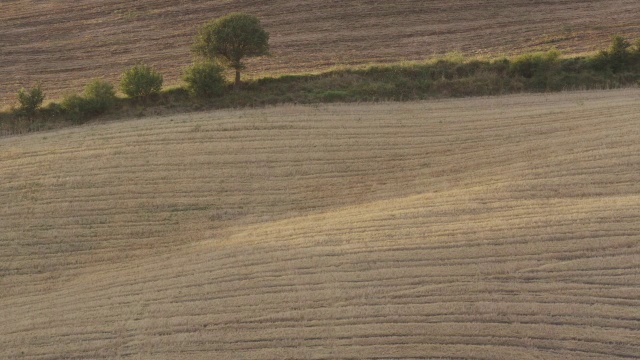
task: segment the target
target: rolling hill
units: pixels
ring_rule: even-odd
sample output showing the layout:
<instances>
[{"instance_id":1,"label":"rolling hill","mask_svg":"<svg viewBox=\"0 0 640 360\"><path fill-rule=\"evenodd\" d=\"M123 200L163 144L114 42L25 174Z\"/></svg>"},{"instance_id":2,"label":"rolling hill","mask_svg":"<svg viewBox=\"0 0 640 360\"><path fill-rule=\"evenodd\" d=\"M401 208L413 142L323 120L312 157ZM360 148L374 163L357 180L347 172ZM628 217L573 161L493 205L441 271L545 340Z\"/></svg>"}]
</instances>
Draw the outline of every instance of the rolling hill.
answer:
<instances>
[{"instance_id":1,"label":"rolling hill","mask_svg":"<svg viewBox=\"0 0 640 360\"><path fill-rule=\"evenodd\" d=\"M83 126L0 140L0 320L0 358L7 359L472 359L627 359L640 357L640 161L639 89L398 103L291 106L166 116Z\"/></svg>"},{"instance_id":2,"label":"rolling hill","mask_svg":"<svg viewBox=\"0 0 640 360\"><path fill-rule=\"evenodd\" d=\"M637 22L640 5L636 0L539 1L519 0L393 1L289 1L277 0L266 2L243 0L212 1L196 0L166 1L82 0L71 3L51 0L11 0L0 3L0 104L11 105L19 88L41 81L48 98L59 98L66 92L79 92L90 78L102 77L115 82L125 69L139 62L150 63L164 73L166 84L178 83L183 68L192 61L189 49L196 28L205 21L233 11L242 11L259 16L270 33L273 57L251 62L248 75L259 75L319 71L338 65L418 60L456 50L468 55L489 55L510 54L555 47L567 53L589 52L607 47L612 35L619 34L631 39L640 37L640 30Z\"/></svg>"}]
</instances>

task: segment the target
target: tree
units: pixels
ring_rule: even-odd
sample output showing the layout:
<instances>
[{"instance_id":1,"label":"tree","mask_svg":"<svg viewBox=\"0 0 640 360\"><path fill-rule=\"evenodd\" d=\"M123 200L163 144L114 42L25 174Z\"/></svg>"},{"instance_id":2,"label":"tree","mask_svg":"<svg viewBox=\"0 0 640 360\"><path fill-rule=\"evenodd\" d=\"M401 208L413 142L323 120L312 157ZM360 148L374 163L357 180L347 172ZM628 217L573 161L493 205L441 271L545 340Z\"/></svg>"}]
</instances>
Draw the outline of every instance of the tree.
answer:
<instances>
[{"instance_id":1,"label":"tree","mask_svg":"<svg viewBox=\"0 0 640 360\"><path fill-rule=\"evenodd\" d=\"M199 30L194 42L193 49L194 53L208 60L215 60L227 67L234 69L236 73L234 87L237 88L240 84L240 71L245 69L244 58L264 56L269 54L269 35L262 27L258 18L254 16L240 13L233 13L204 24Z\"/></svg>"}]
</instances>

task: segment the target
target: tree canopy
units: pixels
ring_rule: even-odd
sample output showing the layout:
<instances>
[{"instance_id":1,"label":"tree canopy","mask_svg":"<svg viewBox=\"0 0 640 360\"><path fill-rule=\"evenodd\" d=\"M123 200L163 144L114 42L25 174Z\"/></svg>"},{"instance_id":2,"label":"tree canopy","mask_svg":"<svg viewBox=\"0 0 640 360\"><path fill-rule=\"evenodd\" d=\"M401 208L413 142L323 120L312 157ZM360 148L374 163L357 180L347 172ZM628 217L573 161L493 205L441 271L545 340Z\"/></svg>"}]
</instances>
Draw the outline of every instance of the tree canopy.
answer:
<instances>
[{"instance_id":1,"label":"tree canopy","mask_svg":"<svg viewBox=\"0 0 640 360\"><path fill-rule=\"evenodd\" d=\"M269 35L262 27L258 18L254 16L241 13L233 13L206 23L200 28L193 44L194 53L208 60L214 60L236 71L235 84L236 88L240 83L240 71L245 69L244 58L268 55L269 51Z\"/></svg>"}]
</instances>

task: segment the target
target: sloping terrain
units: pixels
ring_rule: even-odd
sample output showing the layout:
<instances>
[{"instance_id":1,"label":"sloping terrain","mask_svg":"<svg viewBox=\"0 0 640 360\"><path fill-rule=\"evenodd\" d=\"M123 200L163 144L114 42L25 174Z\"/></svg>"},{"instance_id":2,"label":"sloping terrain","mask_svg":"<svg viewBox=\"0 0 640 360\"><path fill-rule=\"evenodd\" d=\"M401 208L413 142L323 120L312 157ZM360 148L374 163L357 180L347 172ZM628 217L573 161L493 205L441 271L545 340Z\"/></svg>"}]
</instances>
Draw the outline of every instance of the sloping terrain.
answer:
<instances>
[{"instance_id":1,"label":"sloping terrain","mask_svg":"<svg viewBox=\"0 0 640 360\"><path fill-rule=\"evenodd\" d=\"M293 1L278 0L268 1L232 0L220 1L190 0L173 1L161 0L82 0L70 2L51 0L4 0L0 4L0 104L9 105L15 101L15 92L40 80L49 98L59 98L65 91L78 92L92 77L103 77L115 82L125 69L142 61L155 66L164 73L166 84L178 83L183 69L192 59L189 49L197 27L211 19L237 10L259 16L271 35L272 57L250 62L249 74L272 74L323 70L336 65L423 59L450 51L459 51L469 55L482 54L510 54L533 50L547 50L554 46L568 53L578 53L602 49L608 45L612 35L619 34L631 39L640 37L638 22L640 3L636 0L584 0L532 1L528 0L380 1L340 0L318 1L301 0Z\"/></svg>"},{"instance_id":2,"label":"sloping terrain","mask_svg":"<svg viewBox=\"0 0 640 360\"><path fill-rule=\"evenodd\" d=\"M402 359L425 358L470 359L626 359L640 357L640 122L640 90L628 90L466 99L427 102L275 107L266 109L222 111L85 126L0 140L0 358L17 359Z\"/></svg>"}]
</instances>

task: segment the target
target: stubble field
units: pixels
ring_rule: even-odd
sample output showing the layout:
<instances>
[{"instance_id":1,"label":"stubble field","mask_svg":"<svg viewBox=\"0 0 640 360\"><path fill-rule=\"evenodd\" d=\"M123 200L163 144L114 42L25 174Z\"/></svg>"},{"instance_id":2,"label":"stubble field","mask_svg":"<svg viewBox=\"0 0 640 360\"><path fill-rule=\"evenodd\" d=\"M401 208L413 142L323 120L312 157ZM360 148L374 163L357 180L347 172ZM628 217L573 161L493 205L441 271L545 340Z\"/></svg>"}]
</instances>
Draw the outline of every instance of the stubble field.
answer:
<instances>
[{"instance_id":1,"label":"stubble field","mask_svg":"<svg viewBox=\"0 0 640 360\"><path fill-rule=\"evenodd\" d=\"M295 106L190 114L84 126L0 140L0 320L0 357L11 359L415 359L419 358L476 359L626 359L640 357L640 155L639 90L624 90L401 103Z\"/></svg>"},{"instance_id":2,"label":"stubble field","mask_svg":"<svg viewBox=\"0 0 640 360\"><path fill-rule=\"evenodd\" d=\"M452 51L458 51L468 55L485 55L514 54L534 50L547 50L554 46L566 53L589 52L605 48L615 33L631 39L640 37L638 22L640 3L635 0L587 0L531 1L527 0L383 1L340 1L278 0L263 2L244 0L215 1L195 0L170 1L160 0L54 1L11 0L0 2L0 105L11 105L19 88L40 81L49 99L59 98L66 92L79 92L90 78L102 77L114 82L125 69L142 61L155 66L164 73L167 85L179 83L182 69L192 61L189 48L197 27L206 21L233 11L242 11L259 16L271 35L272 57L251 61L247 75L253 76L323 70L338 65L419 60Z\"/></svg>"}]
</instances>

